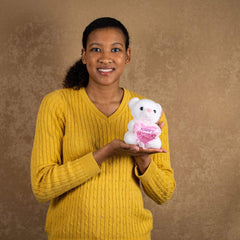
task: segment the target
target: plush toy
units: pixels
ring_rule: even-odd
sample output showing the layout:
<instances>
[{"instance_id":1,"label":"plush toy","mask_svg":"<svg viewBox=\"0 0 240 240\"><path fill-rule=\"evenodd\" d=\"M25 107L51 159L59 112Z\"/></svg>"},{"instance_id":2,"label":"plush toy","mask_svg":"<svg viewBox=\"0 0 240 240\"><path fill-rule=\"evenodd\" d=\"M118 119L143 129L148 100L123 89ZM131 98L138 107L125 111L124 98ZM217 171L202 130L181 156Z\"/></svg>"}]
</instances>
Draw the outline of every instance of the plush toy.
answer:
<instances>
[{"instance_id":1,"label":"plush toy","mask_svg":"<svg viewBox=\"0 0 240 240\"><path fill-rule=\"evenodd\" d=\"M128 132L125 133L124 139L125 143L130 144L134 144L139 146L144 149L149 148L161 148L161 141L159 137L161 133L160 127L156 124L160 118L162 114L162 107L157 103L151 100L147 99L132 98L129 102L128 105L131 111L133 118L128 124Z\"/></svg>"}]
</instances>

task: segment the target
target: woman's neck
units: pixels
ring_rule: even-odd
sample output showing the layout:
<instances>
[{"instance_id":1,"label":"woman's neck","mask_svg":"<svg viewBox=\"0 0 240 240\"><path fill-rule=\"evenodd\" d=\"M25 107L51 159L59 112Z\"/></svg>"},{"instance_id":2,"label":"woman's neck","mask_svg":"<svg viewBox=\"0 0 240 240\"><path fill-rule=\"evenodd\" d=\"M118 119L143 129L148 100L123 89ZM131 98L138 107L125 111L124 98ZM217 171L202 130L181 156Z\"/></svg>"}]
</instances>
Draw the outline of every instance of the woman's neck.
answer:
<instances>
[{"instance_id":1,"label":"woman's neck","mask_svg":"<svg viewBox=\"0 0 240 240\"><path fill-rule=\"evenodd\" d=\"M120 105L123 98L124 92L124 90L118 86L117 87L109 86L104 86L94 87L90 85L89 84L86 88L86 92L87 92L89 98L99 110L100 111L108 117L112 115L115 111L116 112Z\"/></svg>"},{"instance_id":2,"label":"woman's neck","mask_svg":"<svg viewBox=\"0 0 240 240\"><path fill-rule=\"evenodd\" d=\"M89 97L93 103L104 104L108 104L114 102L121 102L123 95L123 89L118 86L94 86L89 84L86 88L86 91Z\"/></svg>"}]
</instances>

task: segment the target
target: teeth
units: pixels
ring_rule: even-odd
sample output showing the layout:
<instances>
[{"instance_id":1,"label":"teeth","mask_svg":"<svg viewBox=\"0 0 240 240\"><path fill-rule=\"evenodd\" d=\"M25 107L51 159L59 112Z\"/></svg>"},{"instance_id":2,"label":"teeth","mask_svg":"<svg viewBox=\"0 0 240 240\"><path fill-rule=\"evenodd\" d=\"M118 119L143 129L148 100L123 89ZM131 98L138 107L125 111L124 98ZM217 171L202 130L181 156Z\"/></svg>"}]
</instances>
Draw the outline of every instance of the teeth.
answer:
<instances>
[{"instance_id":1,"label":"teeth","mask_svg":"<svg viewBox=\"0 0 240 240\"><path fill-rule=\"evenodd\" d=\"M114 69L98 69L98 71L103 72L110 72Z\"/></svg>"}]
</instances>

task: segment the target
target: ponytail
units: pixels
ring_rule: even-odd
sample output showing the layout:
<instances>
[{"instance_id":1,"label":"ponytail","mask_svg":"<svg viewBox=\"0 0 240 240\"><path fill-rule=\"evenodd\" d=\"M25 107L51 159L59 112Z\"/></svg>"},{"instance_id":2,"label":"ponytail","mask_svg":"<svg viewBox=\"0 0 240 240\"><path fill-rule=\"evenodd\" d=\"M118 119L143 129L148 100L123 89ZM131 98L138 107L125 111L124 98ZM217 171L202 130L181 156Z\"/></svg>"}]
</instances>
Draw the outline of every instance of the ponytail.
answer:
<instances>
[{"instance_id":1,"label":"ponytail","mask_svg":"<svg viewBox=\"0 0 240 240\"><path fill-rule=\"evenodd\" d=\"M63 82L63 87L66 88L70 88L79 89L82 87L86 87L88 84L89 79L89 75L87 71L85 63L84 65L81 58L79 61L78 61L69 69Z\"/></svg>"}]
</instances>

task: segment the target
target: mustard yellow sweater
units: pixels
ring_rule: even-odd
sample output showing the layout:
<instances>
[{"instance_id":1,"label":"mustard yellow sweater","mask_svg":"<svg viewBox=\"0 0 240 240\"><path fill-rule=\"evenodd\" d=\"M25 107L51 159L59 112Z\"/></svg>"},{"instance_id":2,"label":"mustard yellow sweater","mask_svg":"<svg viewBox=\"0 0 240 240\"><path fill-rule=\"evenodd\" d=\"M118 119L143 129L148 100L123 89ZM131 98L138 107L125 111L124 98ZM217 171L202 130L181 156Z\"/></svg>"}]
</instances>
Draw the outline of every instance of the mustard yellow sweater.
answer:
<instances>
[{"instance_id":1,"label":"mustard yellow sweater","mask_svg":"<svg viewBox=\"0 0 240 240\"><path fill-rule=\"evenodd\" d=\"M140 96L124 88L124 97L117 111L109 117L100 112L91 101L86 93L85 88L79 90L67 89L57 90L47 95L43 100L39 110L31 162L31 178L33 191L37 199L42 202L51 200L47 216L45 229L49 240L144 240L151 239L152 221L151 211L144 209L140 184L140 180L147 195L159 204L166 202L171 196L175 187L175 182L170 164L167 121L164 114L162 119L165 123L161 136L163 147L167 149L168 153L152 154L152 160L146 172L140 176L132 158L127 156L115 156L107 160L99 167L94 158L92 153L114 139L123 139L128 123L132 118L127 102L133 97Z\"/></svg>"}]
</instances>

